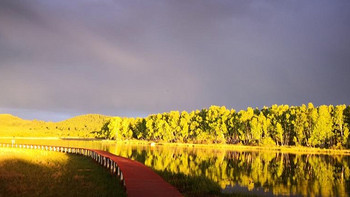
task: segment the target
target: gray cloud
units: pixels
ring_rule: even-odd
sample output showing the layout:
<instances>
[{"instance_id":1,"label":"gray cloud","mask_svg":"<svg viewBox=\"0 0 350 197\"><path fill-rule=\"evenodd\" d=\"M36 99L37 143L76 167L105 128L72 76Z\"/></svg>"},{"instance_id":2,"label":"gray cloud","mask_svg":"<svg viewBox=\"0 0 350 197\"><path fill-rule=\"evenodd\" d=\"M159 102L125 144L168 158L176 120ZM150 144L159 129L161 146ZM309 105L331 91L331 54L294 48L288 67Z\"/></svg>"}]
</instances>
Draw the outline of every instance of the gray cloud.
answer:
<instances>
[{"instance_id":1,"label":"gray cloud","mask_svg":"<svg viewBox=\"0 0 350 197\"><path fill-rule=\"evenodd\" d=\"M242 109L249 106L258 107L274 104L300 105L311 101L317 105L348 103L350 93L348 89L350 69L350 23L350 3L346 1L173 1L130 1L110 0L98 1L94 0L74 1L33 1L5 0L0 2L0 106L0 112L15 112L19 115L30 117L47 112L51 118L55 114L64 114L99 113L125 116L142 115L172 110L189 110L198 109L212 105L225 105L230 108Z\"/></svg>"}]
</instances>

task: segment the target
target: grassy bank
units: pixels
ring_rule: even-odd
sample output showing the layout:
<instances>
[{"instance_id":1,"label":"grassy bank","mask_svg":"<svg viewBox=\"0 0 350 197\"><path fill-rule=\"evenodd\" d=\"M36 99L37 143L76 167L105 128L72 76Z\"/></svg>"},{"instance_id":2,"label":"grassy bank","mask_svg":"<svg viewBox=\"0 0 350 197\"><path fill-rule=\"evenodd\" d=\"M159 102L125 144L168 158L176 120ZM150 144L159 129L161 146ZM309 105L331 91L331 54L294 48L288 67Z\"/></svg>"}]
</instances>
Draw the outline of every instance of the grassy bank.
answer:
<instances>
[{"instance_id":1,"label":"grassy bank","mask_svg":"<svg viewBox=\"0 0 350 197\"><path fill-rule=\"evenodd\" d=\"M114 177L105 169L95 163L89 158L81 156L61 153L36 150L4 148L0 148L0 196L126 196L116 177Z\"/></svg>"},{"instance_id":2,"label":"grassy bank","mask_svg":"<svg viewBox=\"0 0 350 197\"><path fill-rule=\"evenodd\" d=\"M270 146L253 146L238 144L204 144L182 143L155 142L146 140L108 140L92 138L86 138L78 137L70 138L48 137L0 137L0 143L11 143L11 139L16 139L16 144L20 143L19 140L54 140L52 141L62 140L63 143L66 140L97 141L102 142L108 144L115 144L113 143L121 144L151 146L183 147L186 148L198 148L221 149L235 151L263 151L288 153L297 154L325 154L346 155L350 155L350 149L337 149L317 148L301 146L278 146L274 145ZM49 145L48 143L44 145Z\"/></svg>"},{"instance_id":3,"label":"grassy bank","mask_svg":"<svg viewBox=\"0 0 350 197\"><path fill-rule=\"evenodd\" d=\"M162 142L156 143L151 141L141 140L123 140L121 141L117 141L117 143L122 144L148 145L161 146L181 147L194 148L203 148L222 149L236 151L269 151L297 154L333 154L346 155L350 155L350 149L334 149L318 148L299 146L254 146L235 144L202 144L180 143L172 143ZM110 141L112 143L116 141Z\"/></svg>"}]
</instances>

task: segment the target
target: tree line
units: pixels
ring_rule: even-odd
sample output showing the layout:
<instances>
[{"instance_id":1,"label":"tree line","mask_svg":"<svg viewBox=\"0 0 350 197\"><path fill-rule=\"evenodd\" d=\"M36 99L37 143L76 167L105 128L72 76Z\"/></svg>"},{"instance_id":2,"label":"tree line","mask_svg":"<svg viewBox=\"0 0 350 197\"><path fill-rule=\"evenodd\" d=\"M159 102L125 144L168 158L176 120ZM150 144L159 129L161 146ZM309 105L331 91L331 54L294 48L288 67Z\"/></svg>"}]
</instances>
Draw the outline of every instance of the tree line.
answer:
<instances>
[{"instance_id":1,"label":"tree line","mask_svg":"<svg viewBox=\"0 0 350 197\"><path fill-rule=\"evenodd\" d=\"M177 111L173 111L160 114L154 114L144 118L130 118L114 117L108 120L103 126L100 131L96 133L96 137L116 140L135 139L168 142L195 143L223 143L232 144L255 145L303 146L312 147L337 148L349 148L350 106L342 105L322 105L316 108L311 102L307 105L296 106L280 105L274 105L260 109L248 107L247 110L236 111L233 109L227 109L223 106L212 106L208 109L196 110L189 113L185 111L181 112Z\"/></svg>"}]
</instances>

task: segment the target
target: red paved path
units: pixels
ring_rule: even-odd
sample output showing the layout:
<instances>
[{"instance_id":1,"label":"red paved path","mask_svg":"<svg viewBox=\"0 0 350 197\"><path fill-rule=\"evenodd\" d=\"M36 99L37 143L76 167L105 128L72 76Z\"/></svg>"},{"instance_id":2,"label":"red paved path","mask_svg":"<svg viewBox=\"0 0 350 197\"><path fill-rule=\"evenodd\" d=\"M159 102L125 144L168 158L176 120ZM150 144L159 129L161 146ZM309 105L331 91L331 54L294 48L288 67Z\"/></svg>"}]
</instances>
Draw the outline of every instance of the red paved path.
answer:
<instances>
[{"instance_id":1,"label":"red paved path","mask_svg":"<svg viewBox=\"0 0 350 197\"><path fill-rule=\"evenodd\" d=\"M158 197L156 196L162 197L166 196L167 197L177 197L182 195L176 188L165 181L157 174L152 170L143 164L142 163L125 158L117 156L108 152L99 150L91 150L116 162L123 174L127 195L130 197Z\"/></svg>"}]
</instances>

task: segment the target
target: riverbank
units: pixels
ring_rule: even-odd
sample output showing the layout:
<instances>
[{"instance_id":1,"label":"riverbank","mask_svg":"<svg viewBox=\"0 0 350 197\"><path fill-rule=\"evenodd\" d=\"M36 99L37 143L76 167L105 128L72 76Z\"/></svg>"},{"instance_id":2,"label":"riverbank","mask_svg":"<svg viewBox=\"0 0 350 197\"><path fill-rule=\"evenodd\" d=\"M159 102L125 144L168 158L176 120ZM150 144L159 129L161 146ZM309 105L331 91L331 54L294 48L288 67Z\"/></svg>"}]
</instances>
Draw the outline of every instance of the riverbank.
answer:
<instances>
[{"instance_id":1,"label":"riverbank","mask_svg":"<svg viewBox=\"0 0 350 197\"><path fill-rule=\"evenodd\" d=\"M222 149L234 151L269 151L286 153L299 154L327 154L346 155L350 155L350 149L334 149L318 148L299 146L253 146L237 144L204 144L182 143L177 143L159 142L143 140L112 140L93 138L69 137L0 137L0 141L5 141L10 144L13 139L18 140L64 140L93 141L101 141L104 143L111 144L115 143L122 144L136 145L151 146L163 146L176 147L197 148Z\"/></svg>"},{"instance_id":2,"label":"riverbank","mask_svg":"<svg viewBox=\"0 0 350 197\"><path fill-rule=\"evenodd\" d=\"M350 149L332 149L318 148L298 146L252 146L236 144L203 144L181 143L177 143L157 142L142 140L121 140L117 141L109 140L104 141L107 142L114 143L116 142L122 144L138 145L161 146L179 147L196 148L203 148L222 149L234 151L269 151L286 153L299 154L329 154L346 155L350 155Z\"/></svg>"}]
</instances>

